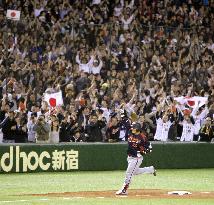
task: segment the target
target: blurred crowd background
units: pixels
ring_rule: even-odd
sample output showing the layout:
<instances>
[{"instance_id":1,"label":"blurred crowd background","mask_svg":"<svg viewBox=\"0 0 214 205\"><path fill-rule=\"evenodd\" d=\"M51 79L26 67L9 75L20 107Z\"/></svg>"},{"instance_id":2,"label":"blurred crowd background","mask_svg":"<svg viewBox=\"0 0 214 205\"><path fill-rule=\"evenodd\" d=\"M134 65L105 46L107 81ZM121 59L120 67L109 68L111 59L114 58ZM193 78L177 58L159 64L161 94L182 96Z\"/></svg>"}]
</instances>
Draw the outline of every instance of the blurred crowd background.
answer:
<instances>
[{"instance_id":1,"label":"blurred crowd background","mask_svg":"<svg viewBox=\"0 0 214 205\"><path fill-rule=\"evenodd\" d=\"M152 140L165 141L212 141L214 134L213 118L214 110L214 0L117 0L113 1L103 0L0 0L0 124L2 142L37 142L41 143L76 142L111 142L126 141L132 123L140 122L144 133ZM197 105L193 108L181 104L173 99L180 96L192 97L194 96L207 97L207 102L202 106ZM44 100L44 94L62 92L63 105L56 105ZM21 20L15 21L6 19L7 8L21 11Z\"/></svg>"}]
</instances>

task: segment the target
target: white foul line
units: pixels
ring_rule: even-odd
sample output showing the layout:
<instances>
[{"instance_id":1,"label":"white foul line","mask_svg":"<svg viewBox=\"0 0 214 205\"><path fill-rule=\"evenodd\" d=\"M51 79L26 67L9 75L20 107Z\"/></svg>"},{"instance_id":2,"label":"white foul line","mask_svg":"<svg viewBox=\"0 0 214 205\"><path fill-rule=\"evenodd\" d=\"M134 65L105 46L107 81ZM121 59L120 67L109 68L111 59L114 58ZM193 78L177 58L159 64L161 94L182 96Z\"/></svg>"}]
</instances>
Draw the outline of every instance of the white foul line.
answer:
<instances>
[{"instance_id":1,"label":"white foul line","mask_svg":"<svg viewBox=\"0 0 214 205\"><path fill-rule=\"evenodd\" d=\"M40 201L47 201L52 199L46 198L42 198L40 199L25 200L24 199L22 200L16 200L12 201L10 200L0 201L0 204L7 203L11 203L14 202L12 203L16 202L14 203L19 202L25 202ZM86 197L73 197L67 198L69 197L65 197L61 199L65 200L80 199L82 199ZM103 197L95 197L98 198L105 198ZM55 200L54 198L53 200Z\"/></svg>"},{"instance_id":2,"label":"white foul line","mask_svg":"<svg viewBox=\"0 0 214 205\"><path fill-rule=\"evenodd\" d=\"M73 198L65 197L62 199L67 200L71 200Z\"/></svg>"}]
</instances>

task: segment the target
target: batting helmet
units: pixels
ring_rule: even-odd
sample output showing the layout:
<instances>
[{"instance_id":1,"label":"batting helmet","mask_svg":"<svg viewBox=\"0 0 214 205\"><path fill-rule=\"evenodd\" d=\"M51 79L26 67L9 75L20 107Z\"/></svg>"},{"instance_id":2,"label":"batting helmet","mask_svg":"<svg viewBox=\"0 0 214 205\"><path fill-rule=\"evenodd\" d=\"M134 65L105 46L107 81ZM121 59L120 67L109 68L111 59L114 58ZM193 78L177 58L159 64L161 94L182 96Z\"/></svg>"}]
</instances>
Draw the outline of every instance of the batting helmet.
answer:
<instances>
[{"instance_id":1,"label":"batting helmet","mask_svg":"<svg viewBox=\"0 0 214 205\"><path fill-rule=\"evenodd\" d=\"M137 129L135 130L141 131L141 127L140 123L133 123L132 125L132 129Z\"/></svg>"}]
</instances>

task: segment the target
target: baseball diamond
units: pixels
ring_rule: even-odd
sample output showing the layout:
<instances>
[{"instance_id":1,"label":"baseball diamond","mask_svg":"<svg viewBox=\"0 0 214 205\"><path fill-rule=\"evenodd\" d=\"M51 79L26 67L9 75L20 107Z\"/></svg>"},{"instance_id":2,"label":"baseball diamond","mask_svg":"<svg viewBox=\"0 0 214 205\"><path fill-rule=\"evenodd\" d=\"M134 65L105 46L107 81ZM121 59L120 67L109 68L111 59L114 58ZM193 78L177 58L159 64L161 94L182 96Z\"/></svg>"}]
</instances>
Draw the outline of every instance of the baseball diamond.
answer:
<instances>
[{"instance_id":1,"label":"baseball diamond","mask_svg":"<svg viewBox=\"0 0 214 205\"><path fill-rule=\"evenodd\" d=\"M20 203L25 205L34 204L66 204L93 204L97 205L101 203L104 204L129 204L133 205L142 203L154 205L176 205L183 204L212 205L214 201L213 175L214 169L170 169L172 170L160 169L156 177L149 175L143 175L135 176L131 185L130 186L128 195L117 196L115 193L123 178L124 171L96 171L90 172L86 171L82 172L78 171L72 172L61 172L49 173L45 172L41 173L15 174L0 174L1 185L0 194L0 204L15 204ZM186 195L169 195L168 193L176 190L189 192L192 194Z\"/></svg>"}]
</instances>

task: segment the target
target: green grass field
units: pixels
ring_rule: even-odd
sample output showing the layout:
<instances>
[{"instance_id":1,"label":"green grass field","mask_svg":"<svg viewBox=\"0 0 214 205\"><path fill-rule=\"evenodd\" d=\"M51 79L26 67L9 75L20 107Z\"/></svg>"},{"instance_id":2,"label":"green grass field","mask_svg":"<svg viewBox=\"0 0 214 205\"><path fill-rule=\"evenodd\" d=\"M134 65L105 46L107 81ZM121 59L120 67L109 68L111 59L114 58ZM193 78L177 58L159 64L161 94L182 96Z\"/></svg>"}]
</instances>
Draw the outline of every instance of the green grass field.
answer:
<instances>
[{"instance_id":1,"label":"green grass field","mask_svg":"<svg viewBox=\"0 0 214 205\"><path fill-rule=\"evenodd\" d=\"M116 190L121 187L124 177L124 171L103 171L101 172L78 172L42 173L14 174L0 174L0 204L18 204L27 205L32 204L38 205L42 204L47 205L61 204L90 205L90 204L97 205L118 204L137 205L141 204L150 205L193 205L214 205L214 199L181 199L157 199L146 199L114 198L88 198L66 197L29 196L22 196L28 194L37 194L59 192L95 191ZM158 175L155 177L151 175L143 175L135 176L129 189L155 189L176 190L197 191L207 192L214 191L214 169L189 169L187 170L158 170Z\"/></svg>"}]
</instances>

